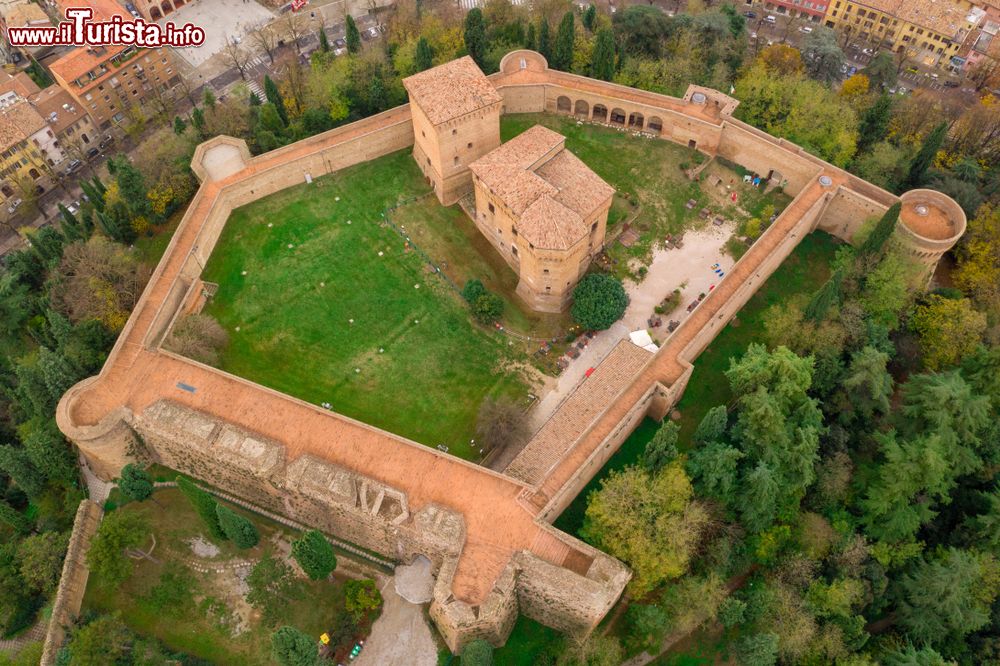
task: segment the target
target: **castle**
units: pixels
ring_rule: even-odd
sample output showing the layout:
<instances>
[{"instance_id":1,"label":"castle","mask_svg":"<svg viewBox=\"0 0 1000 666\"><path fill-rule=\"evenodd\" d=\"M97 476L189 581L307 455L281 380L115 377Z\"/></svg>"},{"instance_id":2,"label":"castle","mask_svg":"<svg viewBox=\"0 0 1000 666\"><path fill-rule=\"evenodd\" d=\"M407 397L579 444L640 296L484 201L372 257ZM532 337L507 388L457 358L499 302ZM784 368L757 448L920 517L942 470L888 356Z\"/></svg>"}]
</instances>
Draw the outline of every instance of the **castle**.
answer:
<instances>
[{"instance_id":1,"label":"castle","mask_svg":"<svg viewBox=\"0 0 1000 666\"><path fill-rule=\"evenodd\" d=\"M441 115L414 102L253 158L242 140L219 136L198 146L191 165L202 183L100 374L71 387L57 406L58 427L78 446L95 474L112 480L129 461L158 462L257 505L404 563L421 554L431 560L436 579L430 615L453 651L475 637L502 645L519 613L574 636L585 637L615 604L631 576L628 568L614 558L552 527L553 522L646 415L660 420L684 393L695 359L807 233L819 228L850 242L862 223L902 200L903 212L895 241L931 268L965 231L966 218L955 202L938 192L920 189L898 197L732 117L737 101L718 92L692 86L682 100L552 70L538 53L517 50L504 57L499 73L458 89L473 98ZM493 203L496 217L476 220L485 233L498 224L507 249L516 227L520 254L526 234L525 211L546 197L574 213L562 246L583 234L589 252L590 227L603 213L602 191L586 201L559 201L568 187L549 165L566 151L550 133L536 132L504 154L489 114L545 111L632 129L730 160L782 184L793 201L656 353L623 340L567 398L501 474L169 352L160 345L179 315L197 310L204 300L201 271L233 209L288 187L388 153L411 148L442 201L457 201L474 181L477 212ZM490 170L497 165L536 184L540 194L524 209L510 206L509 184ZM442 90L440 82L418 93L409 80L414 98ZM467 126L447 116L464 110L471 114ZM530 290L546 286L544 271Z\"/></svg>"}]
</instances>

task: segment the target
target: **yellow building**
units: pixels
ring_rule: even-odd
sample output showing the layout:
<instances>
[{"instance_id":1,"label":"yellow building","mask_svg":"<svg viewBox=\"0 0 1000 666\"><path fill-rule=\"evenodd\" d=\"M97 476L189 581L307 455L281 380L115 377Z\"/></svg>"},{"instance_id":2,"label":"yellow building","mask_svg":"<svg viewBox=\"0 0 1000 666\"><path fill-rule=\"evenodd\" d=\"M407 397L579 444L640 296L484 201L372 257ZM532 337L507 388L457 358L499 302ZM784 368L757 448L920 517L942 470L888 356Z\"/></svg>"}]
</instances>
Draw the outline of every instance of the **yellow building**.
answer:
<instances>
[{"instance_id":1,"label":"yellow building","mask_svg":"<svg viewBox=\"0 0 1000 666\"><path fill-rule=\"evenodd\" d=\"M957 55L966 37L982 19L983 11L967 0L834 0L828 5L825 24L846 36L849 43L868 43L873 48L887 48L898 53L904 53L911 59L924 65L948 67L953 56Z\"/></svg>"},{"instance_id":2,"label":"yellow building","mask_svg":"<svg viewBox=\"0 0 1000 666\"><path fill-rule=\"evenodd\" d=\"M40 114L27 101L19 100L0 110L0 207L0 217L5 219L15 212L24 197L31 194L33 190L40 192L44 189L42 183L47 183L46 172L51 168L49 150L54 141L54 135Z\"/></svg>"}]
</instances>

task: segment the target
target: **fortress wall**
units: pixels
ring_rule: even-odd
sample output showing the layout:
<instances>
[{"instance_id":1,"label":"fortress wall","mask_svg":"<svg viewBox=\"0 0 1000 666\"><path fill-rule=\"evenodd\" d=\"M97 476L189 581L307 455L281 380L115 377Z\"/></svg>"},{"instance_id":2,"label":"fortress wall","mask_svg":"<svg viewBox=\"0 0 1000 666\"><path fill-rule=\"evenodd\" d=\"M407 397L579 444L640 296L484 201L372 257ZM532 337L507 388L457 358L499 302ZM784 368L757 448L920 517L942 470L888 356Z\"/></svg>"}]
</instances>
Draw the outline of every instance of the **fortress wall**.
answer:
<instances>
[{"instance_id":1,"label":"fortress wall","mask_svg":"<svg viewBox=\"0 0 1000 666\"><path fill-rule=\"evenodd\" d=\"M545 85L517 85L515 86L507 86L497 89L504 99L501 114L524 113L537 113L545 110Z\"/></svg>"},{"instance_id":2,"label":"fortress wall","mask_svg":"<svg viewBox=\"0 0 1000 666\"><path fill-rule=\"evenodd\" d=\"M867 220L876 217L881 217L889 207L871 199L855 190L840 187L832 198L826 210L817 223L816 228L827 232L846 242L850 243L855 235Z\"/></svg>"},{"instance_id":3,"label":"fortress wall","mask_svg":"<svg viewBox=\"0 0 1000 666\"><path fill-rule=\"evenodd\" d=\"M783 190L794 197L805 188L809 181L821 171L822 164L815 161L799 147L782 139L776 139L765 133L741 122L727 119L724 124L723 131L717 154L765 177L772 171L780 173L780 178L787 181Z\"/></svg>"},{"instance_id":4,"label":"fortress wall","mask_svg":"<svg viewBox=\"0 0 1000 666\"><path fill-rule=\"evenodd\" d=\"M498 647L505 643L518 616L518 600L515 588L516 568L513 559L507 564L494 584L493 589L481 605L475 608L454 598L451 591L454 576L458 561L458 557L450 557L443 562L436 579L429 613L444 641L453 652L459 652L462 646L473 640L482 639Z\"/></svg>"}]
</instances>

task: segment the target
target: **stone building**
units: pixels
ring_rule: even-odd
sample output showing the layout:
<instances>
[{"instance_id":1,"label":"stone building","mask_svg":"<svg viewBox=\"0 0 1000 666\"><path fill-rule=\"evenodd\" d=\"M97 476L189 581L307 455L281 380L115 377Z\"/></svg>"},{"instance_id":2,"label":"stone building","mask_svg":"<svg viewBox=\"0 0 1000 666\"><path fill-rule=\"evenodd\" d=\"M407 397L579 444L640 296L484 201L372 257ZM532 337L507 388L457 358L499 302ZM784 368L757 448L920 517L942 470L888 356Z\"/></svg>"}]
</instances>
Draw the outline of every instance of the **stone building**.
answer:
<instances>
[{"instance_id":1,"label":"stone building","mask_svg":"<svg viewBox=\"0 0 1000 666\"><path fill-rule=\"evenodd\" d=\"M470 189L471 177L468 165L500 145L499 119L502 103L501 96L470 57L466 56L404 79L403 84L410 96L414 137L413 156L441 202L446 205L454 204Z\"/></svg>"},{"instance_id":2,"label":"stone building","mask_svg":"<svg viewBox=\"0 0 1000 666\"><path fill-rule=\"evenodd\" d=\"M540 125L536 125L471 164L475 196L475 221L479 229L520 277L517 292L532 309L557 313L568 305L574 286L586 272L592 257L603 248L608 214L615 190L564 147L565 137Z\"/></svg>"}]
</instances>

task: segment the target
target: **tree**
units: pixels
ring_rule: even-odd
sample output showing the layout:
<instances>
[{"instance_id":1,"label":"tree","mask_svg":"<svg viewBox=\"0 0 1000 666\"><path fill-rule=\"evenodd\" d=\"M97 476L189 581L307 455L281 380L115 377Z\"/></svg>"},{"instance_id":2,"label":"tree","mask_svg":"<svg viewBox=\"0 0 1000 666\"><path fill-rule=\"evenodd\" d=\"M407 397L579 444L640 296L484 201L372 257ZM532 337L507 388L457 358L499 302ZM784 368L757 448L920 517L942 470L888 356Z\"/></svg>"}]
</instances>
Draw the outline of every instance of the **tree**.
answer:
<instances>
[{"instance_id":1,"label":"tree","mask_svg":"<svg viewBox=\"0 0 1000 666\"><path fill-rule=\"evenodd\" d=\"M352 54L357 54L360 50L361 44L360 33L353 18L350 14L347 14L345 18L346 27L345 28L345 36L348 52Z\"/></svg>"},{"instance_id":2,"label":"tree","mask_svg":"<svg viewBox=\"0 0 1000 666\"><path fill-rule=\"evenodd\" d=\"M963 357L973 352L978 345L987 326L986 314L976 310L969 299L951 299L933 293L914 312L911 322L913 329L919 336L924 366L932 370L937 370L958 364Z\"/></svg>"},{"instance_id":3,"label":"tree","mask_svg":"<svg viewBox=\"0 0 1000 666\"><path fill-rule=\"evenodd\" d=\"M49 531L27 537L18 546L18 556L22 578L34 591L47 595L55 591L60 579L63 563L63 558L68 545L69 533Z\"/></svg>"},{"instance_id":4,"label":"tree","mask_svg":"<svg viewBox=\"0 0 1000 666\"><path fill-rule=\"evenodd\" d=\"M329 53L331 49L327 35L324 28L321 26L318 32L319 36L319 48L322 53Z\"/></svg>"},{"instance_id":5,"label":"tree","mask_svg":"<svg viewBox=\"0 0 1000 666\"><path fill-rule=\"evenodd\" d=\"M705 444L719 440L725 433L728 423L728 410L723 404L710 409L701 420L693 435L693 441Z\"/></svg>"},{"instance_id":6,"label":"tree","mask_svg":"<svg viewBox=\"0 0 1000 666\"><path fill-rule=\"evenodd\" d=\"M265 76L264 83L264 89L266 100L273 105L284 126L287 126L289 121L288 113L283 99L275 83L269 76Z\"/></svg>"},{"instance_id":7,"label":"tree","mask_svg":"<svg viewBox=\"0 0 1000 666\"><path fill-rule=\"evenodd\" d=\"M523 410L510 399L488 397L480 405L476 423L476 434L480 447L486 451L491 451L495 448L511 445L516 445L526 440L529 433Z\"/></svg>"},{"instance_id":8,"label":"tree","mask_svg":"<svg viewBox=\"0 0 1000 666\"><path fill-rule=\"evenodd\" d=\"M267 552L262 557L251 571L246 580L249 590L245 597L249 604L261 612L262 619L266 625L274 625L280 616L282 611L287 604L294 587L294 581L290 567L282 560Z\"/></svg>"},{"instance_id":9,"label":"tree","mask_svg":"<svg viewBox=\"0 0 1000 666\"><path fill-rule=\"evenodd\" d=\"M547 62L551 62L552 58L552 49L550 41L550 30L547 18L543 17L541 23L539 30L538 43L538 52L545 58Z\"/></svg>"},{"instance_id":10,"label":"tree","mask_svg":"<svg viewBox=\"0 0 1000 666\"><path fill-rule=\"evenodd\" d=\"M245 82L247 79L247 73L249 62L252 57L250 51L234 41L227 39L223 47L223 54L227 63L238 71L241 79Z\"/></svg>"},{"instance_id":11,"label":"tree","mask_svg":"<svg viewBox=\"0 0 1000 666\"><path fill-rule=\"evenodd\" d=\"M14 529L16 532L24 534L30 531L32 527L32 523L24 514L17 510L4 500L0 498L0 521Z\"/></svg>"},{"instance_id":12,"label":"tree","mask_svg":"<svg viewBox=\"0 0 1000 666\"><path fill-rule=\"evenodd\" d=\"M943 122L938 125L925 137L920 149L911 162L908 172L904 180L900 185L899 191L904 191L921 187L925 182L927 171L934 161L947 135L948 129L948 124Z\"/></svg>"},{"instance_id":13,"label":"tree","mask_svg":"<svg viewBox=\"0 0 1000 666\"><path fill-rule=\"evenodd\" d=\"M746 455L741 451L720 441L712 441L694 450L690 455L686 467L701 494L718 499L731 507L736 505L735 491L737 486L739 463Z\"/></svg>"},{"instance_id":14,"label":"tree","mask_svg":"<svg viewBox=\"0 0 1000 666\"><path fill-rule=\"evenodd\" d=\"M677 443L679 430L679 425L671 421L663 423L646 446L642 461L643 466L652 473L656 473L678 457Z\"/></svg>"},{"instance_id":15,"label":"tree","mask_svg":"<svg viewBox=\"0 0 1000 666\"><path fill-rule=\"evenodd\" d=\"M462 650L460 664L463 666L492 666L493 662L493 648L489 643L482 639L476 639L469 642Z\"/></svg>"},{"instance_id":16,"label":"tree","mask_svg":"<svg viewBox=\"0 0 1000 666\"><path fill-rule=\"evenodd\" d=\"M336 567L337 563L336 557L332 546L322 533L316 530L311 530L304 533L302 537L292 543L292 555L308 576L314 580L322 580L327 578Z\"/></svg>"},{"instance_id":17,"label":"tree","mask_svg":"<svg viewBox=\"0 0 1000 666\"><path fill-rule=\"evenodd\" d=\"M595 27L597 16L597 10L594 4L589 4L583 13L582 22L587 31L593 33Z\"/></svg>"},{"instance_id":18,"label":"tree","mask_svg":"<svg viewBox=\"0 0 1000 666\"><path fill-rule=\"evenodd\" d=\"M465 17L463 38L464 36L464 43L468 53L480 68L484 68L484 59L488 46L485 20L481 10L477 7L470 10Z\"/></svg>"},{"instance_id":19,"label":"tree","mask_svg":"<svg viewBox=\"0 0 1000 666\"><path fill-rule=\"evenodd\" d=\"M628 297L620 281L610 275L602 274L588 274L578 283L573 293L574 302L571 311L573 319L587 330L604 330L610 327L623 316L628 304Z\"/></svg>"},{"instance_id":20,"label":"tree","mask_svg":"<svg viewBox=\"0 0 1000 666\"><path fill-rule=\"evenodd\" d=\"M980 209L977 215L969 220L968 227L962 243L955 248L959 261L955 275L956 285L968 292L979 302L984 303L1000 304L1000 206L985 204Z\"/></svg>"},{"instance_id":21,"label":"tree","mask_svg":"<svg viewBox=\"0 0 1000 666\"><path fill-rule=\"evenodd\" d=\"M191 504L193 508L205 525L211 538L224 540L229 538L222 529L216 509L216 502L209 493L197 486L185 477L177 476L176 481L178 488Z\"/></svg>"},{"instance_id":22,"label":"tree","mask_svg":"<svg viewBox=\"0 0 1000 666\"><path fill-rule=\"evenodd\" d=\"M628 628L629 641L634 643L639 650L653 653L657 651L670 625L670 617L659 605L632 603L628 607L625 613L625 618Z\"/></svg>"},{"instance_id":23,"label":"tree","mask_svg":"<svg viewBox=\"0 0 1000 666\"><path fill-rule=\"evenodd\" d=\"M14 447L10 445L1 445L0 450L0 469L9 476L26 495L33 498L39 497L45 491L45 478L32 462L24 449Z\"/></svg>"},{"instance_id":24,"label":"tree","mask_svg":"<svg viewBox=\"0 0 1000 666\"><path fill-rule=\"evenodd\" d=\"M881 254L887 242L894 232L901 210L901 203L898 202L892 205L879 220L876 225L863 242L858 251L859 255L877 256Z\"/></svg>"},{"instance_id":25,"label":"tree","mask_svg":"<svg viewBox=\"0 0 1000 666\"><path fill-rule=\"evenodd\" d=\"M209 315L200 313L183 316L173 327L162 344L165 349L208 365L217 365L219 361L219 355L221 351L228 343L228 334L217 321Z\"/></svg>"},{"instance_id":26,"label":"tree","mask_svg":"<svg viewBox=\"0 0 1000 666\"><path fill-rule=\"evenodd\" d=\"M191 118L192 124L198 133L200 138L204 139L206 136L206 120L202 108L196 107L192 111Z\"/></svg>"},{"instance_id":27,"label":"tree","mask_svg":"<svg viewBox=\"0 0 1000 666\"><path fill-rule=\"evenodd\" d=\"M219 525L226 537L234 542L237 547L244 549L254 547L259 541L259 533L256 527L250 520L221 504L216 504L216 511Z\"/></svg>"},{"instance_id":28,"label":"tree","mask_svg":"<svg viewBox=\"0 0 1000 666\"><path fill-rule=\"evenodd\" d=\"M802 51L806 72L812 78L828 84L840 78L841 69L845 61L845 56L837 41L836 35L833 30L825 27L816 27L813 31L806 35L802 42Z\"/></svg>"},{"instance_id":29,"label":"tree","mask_svg":"<svg viewBox=\"0 0 1000 666\"><path fill-rule=\"evenodd\" d=\"M768 71L784 76L800 74L805 68L800 51L791 45L778 43L768 46L760 52L758 59Z\"/></svg>"},{"instance_id":30,"label":"tree","mask_svg":"<svg viewBox=\"0 0 1000 666\"><path fill-rule=\"evenodd\" d=\"M642 5L629 5L614 14L613 21L615 32L621 41L624 51L630 55L658 58L663 55L666 39L673 29L670 19L657 7Z\"/></svg>"},{"instance_id":31,"label":"tree","mask_svg":"<svg viewBox=\"0 0 1000 666\"><path fill-rule=\"evenodd\" d=\"M870 346L867 346L851 355L851 361L846 375L842 382L845 395L843 412L858 416L867 423L877 414L888 414L891 408L890 399L893 392L893 378L887 370L888 354Z\"/></svg>"},{"instance_id":32,"label":"tree","mask_svg":"<svg viewBox=\"0 0 1000 666\"><path fill-rule=\"evenodd\" d=\"M525 39L523 45L525 49L533 50L537 50L536 39L536 31L534 23L529 23L526 32Z\"/></svg>"},{"instance_id":33,"label":"tree","mask_svg":"<svg viewBox=\"0 0 1000 666\"><path fill-rule=\"evenodd\" d=\"M143 543L149 531L148 525L142 517L134 513L123 511L116 511L106 515L102 521L86 555L86 559L91 573L99 577L103 583L111 588L117 587L129 577L132 571L132 562L125 554L126 549L134 548Z\"/></svg>"},{"instance_id":34,"label":"tree","mask_svg":"<svg viewBox=\"0 0 1000 666\"><path fill-rule=\"evenodd\" d=\"M96 666L119 663L130 650L133 637L118 614L100 616L74 631L71 636L68 645L69 659L66 663L83 666Z\"/></svg>"},{"instance_id":35,"label":"tree","mask_svg":"<svg viewBox=\"0 0 1000 666\"><path fill-rule=\"evenodd\" d=\"M857 150L858 154L868 152L875 143L884 139L888 130L892 115L893 101L888 94L884 93L878 97L873 105L866 110L861 119L857 144Z\"/></svg>"},{"instance_id":36,"label":"tree","mask_svg":"<svg viewBox=\"0 0 1000 666\"><path fill-rule=\"evenodd\" d=\"M418 41L416 47L414 63L416 72L424 71L433 67L433 51L426 37L421 36Z\"/></svg>"},{"instance_id":37,"label":"tree","mask_svg":"<svg viewBox=\"0 0 1000 666\"><path fill-rule=\"evenodd\" d=\"M725 628L729 629L740 625L745 621L747 606L747 602L732 596L728 596L720 605L718 611L718 620Z\"/></svg>"},{"instance_id":38,"label":"tree","mask_svg":"<svg viewBox=\"0 0 1000 666\"><path fill-rule=\"evenodd\" d=\"M989 556L949 547L938 559L924 559L908 574L903 576L899 584L897 612L899 621L914 638L934 644L939 644L949 637L960 638L990 623L990 606L998 595L1000 574L996 560Z\"/></svg>"},{"instance_id":39,"label":"tree","mask_svg":"<svg viewBox=\"0 0 1000 666\"><path fill-rule=\"evenodd\" d=\"M777 663L779 637L772 633L747 635L738 641L736 647L736 661L741 666L772 666Z\"/></svg>"},{"instance_id":40,"label":"tree","mask_svg":"<svg viewBox=\"0 0 1000 666\"><path fill-rule=\"evenodd\" d=\"M376 586L374 581L370 579L351 579L344 584L345 604L345 609L353 617L356 622L360 622L370 613L379 609L383 602L381 594Z\"/></svg>"},{"instance_id":41,"label":"tree","mask_svg":"<svg viewBox=\"0 0 1000 666\"><path fill-rule=\"evenodd\" d=\"M594 49L592 53L591 70L591 75L595 78L607 81L611 81L614 75L616 54L613 34L610 28L602 28L596 33Z\"/></svg>"},{"instance_id":42,"label":"tree","mask_svg":"<svg viewBox=\"0 0 1000 666\"><path fill-rule=\"evenodd\" d=\"M990 493L979 493L985 504L985 511L974 516L967 518L964 525L966 531L970 536L971 542L994 552L1000 552L1000 485L997 485Z\"/></svg>"},{"instance_id":43,"label":"tree","mask_svg":"<svg viewBox=\"0 0 1000 666\"><path fill-rule=\"evenodd\" d=\"M884 90L894 86L898 75L893 55L890 52L882 51L875 56L861 72L868 77L873 89Z\"/></svg>"},{"instance_id":44,"label":"tree","mask_svg":"<svg viewBox=\"0 0 1000 666\"><path fill-rule=\"evenodd\" d=\"M840 290L843 279L843 274L841 270L837 270L824 283L812 296L803 313L805 318L814 322L819 323L825 320L830 308L838 306L840 302Z\"/></svg>"},{"instance_id":45,"label":"tree","mask_svg":"<svg viewBox=\"0 0 1000 666\"><path fill-rule=\"evenodd\" d=\"M575 32L574 15L572 11L567 11L564 15L558 27L552 63L549 64L555 69L570 71L572 64Z\"/></svg>"},{"instance_id":46,"label":"tree","mask_svg":"<svg viewBox=\"0 0 1000 666\"><path fill-rule=\"evenodd\" d=\"M655 475L635 466L614 472L602 481L600 489L592 494L587 508L583 532L591 542L629 564L636 574L630 584L634 596L642 596L664 582L684 574L707 520L707 512L693 498L693 489L679 461L674 461Z\"/></svg>"},{"instance_id":47,"label":"tree","mask_svg":"<svg viewBox=\"0 0 1000 666\"><path fill-rule=\"evenodd\" d=\"M133 500L141 501L151 496L154 488L152 480L148 473L137 465L131 463L122 467L121 476L117 484L122 493Z\"/></svg>"},{"instance_id":48,"label":"tree","mask_svg":"<svg viewBox=\"0 0 1000 666\"><path fill-rule=\"evenodd\" d=\"M283 666L314 666L319 662L318 647L315 641L297 629L288 625L280 627L271 637L272 655L277 663Z\"/></svg>"}]
</instances>

